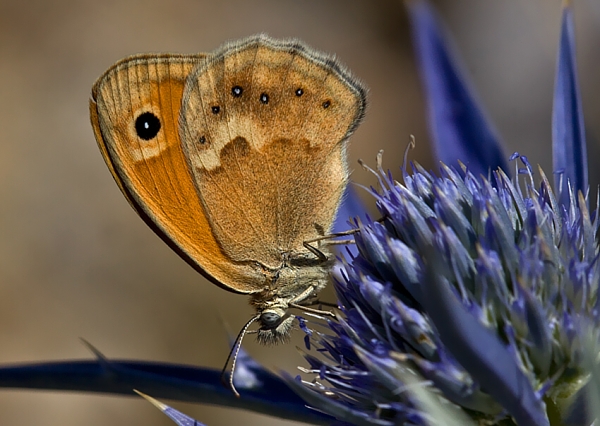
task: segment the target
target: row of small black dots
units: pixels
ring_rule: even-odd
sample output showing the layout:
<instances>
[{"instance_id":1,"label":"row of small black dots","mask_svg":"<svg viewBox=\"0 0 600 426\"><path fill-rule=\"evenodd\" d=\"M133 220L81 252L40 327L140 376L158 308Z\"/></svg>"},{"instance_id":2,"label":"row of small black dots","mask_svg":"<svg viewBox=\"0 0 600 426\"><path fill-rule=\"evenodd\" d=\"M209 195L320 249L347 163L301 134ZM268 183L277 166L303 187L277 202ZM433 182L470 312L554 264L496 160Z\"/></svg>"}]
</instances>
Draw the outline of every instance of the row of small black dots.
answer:
<instances>
[{"instance_id":1,"label":"row of small black dots","mask_svg":"<svg viewBox=\"0 0 600 426\"><path fill-rule=\"evenodd\" d=\"M237 98L241 96L243 92L243 88L239 86L234 86L232 89L232 95ZM269 100L269 95L266 93L262 93L259 98L260 102L264 104L268 104ZM217 114L221 111L219 106L212 106L211 109L213 114ZM302 88L294 90L297 97L303 96L304 92ZM325 100L322 105L324 109L328 108L331 104L331 100Z\"/></svg>"},{"instance_id":2,"label":"row of small black dots","mask_svg":"<svg viewBox=\"0 0 600 426\"><path fill-rule=\"evenodd\" d=\"M269 98L268 94L264 93L262 93L259 98L260 102L264 104L268 104ZM218 114L220 111L220 106L213 106L212 105L211 110L213 114ZM323 108L325 109L329 108L331 104L331 100L327 100L322 103ZM297 89L300 90L302 89Z\"/></svg>"},{"instance_id":3,"label":"row of small black dots","mask_svg":"<svg viewBox=\"0 0 600 426\"><path fill-rule=\"evenodd\" d=\"M242 86L235 86L231 88L232 96L237 98L242 96L243 90ZM267 93L262 93L259 98L260 102L267 105L269 101L269 97ZM295 91L295 95L298 97L303 96L304 92L302 88L297 88ZM213 114L218 114L220 111L220 106L212 106L211 110ZM331 104L331 100L327 100L322 103L323 108L325 109L329 108ZM206 137L202 135L199 139L200 144L206 144Z\"/></svg>"},{"instance_id":4,"label":"row of small black dots","mask_svg":"<svg viewBox=\"0 0 600 426\"><path fill-rule=\"evenodd\" d=\"M237 98L241 96L243 92L243 88L240 86L235 85L232 89L232 95ZM263 92L260 96L260 101L265 104L268 103L268 98L269 100L268 94L264 93ZM299 88L295 90L296 97L297 96L298 97L302 96L304 92L302 88Z\"/></svg>"}]
</instances>

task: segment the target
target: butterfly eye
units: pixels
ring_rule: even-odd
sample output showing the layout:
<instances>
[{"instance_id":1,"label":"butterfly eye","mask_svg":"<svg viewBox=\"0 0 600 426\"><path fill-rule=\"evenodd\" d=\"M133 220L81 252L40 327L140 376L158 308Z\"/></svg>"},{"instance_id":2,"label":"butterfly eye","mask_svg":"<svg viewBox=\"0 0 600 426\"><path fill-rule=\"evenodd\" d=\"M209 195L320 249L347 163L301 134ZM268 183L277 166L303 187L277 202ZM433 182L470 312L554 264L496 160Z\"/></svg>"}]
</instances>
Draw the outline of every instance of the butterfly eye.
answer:
<instances>
[{"instance_id":1,"label":"butterfly eye","mask_svg":"<svg viewBox=\"0 0 600 426\"><path fill-rule=\"evenodd\" d=\"M263 312L260 317L260 321L264 329L271 329L276 327L281 321L282 317L278 314L274 312L270 311L266 311L268 312Z\"/></svg>"},{"instance_id":2,"label":"butterfly eye","mask_svg":"<svg viewBox=\"0 0 600 426\"><path fill-rule=\"evenodd\" d=\"M135 126L136 132L139 137L144 140L150 140L154 138L158 133L160 131L161 125L159 118L151 112L145 112L138 116L135 122Z\"/></svg>"}]
</instances>

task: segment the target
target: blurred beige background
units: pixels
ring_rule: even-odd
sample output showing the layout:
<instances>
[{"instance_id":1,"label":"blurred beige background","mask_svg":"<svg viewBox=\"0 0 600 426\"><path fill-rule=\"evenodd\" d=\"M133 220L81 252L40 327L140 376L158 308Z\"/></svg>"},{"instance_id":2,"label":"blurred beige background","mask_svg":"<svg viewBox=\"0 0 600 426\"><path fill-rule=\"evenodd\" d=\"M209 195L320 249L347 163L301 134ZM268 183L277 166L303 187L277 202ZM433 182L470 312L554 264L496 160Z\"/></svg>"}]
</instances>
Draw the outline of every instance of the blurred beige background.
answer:
<instances>
[{"instance_id":1,"label":"blurred beige background","mask_svg":"<svg viewBox=\"0 0 600 426\"><path fill-rule=\"evenodd\" d=\"M189 53L214 50L224 41L262 32L278 37L297 36L319 50L334 53L370 87L368 118L351 139L350 159L354 181L371 186L375 181L355 163L359 157L373 165L377 150L385 148L384 165L397 172L409 134L415 134L419 145L410 157L433 168L424 122L424 109L410 48L406 15L399 0L385 0L137 1L0 1L0 347L0 364L92 357L77 338L84 337L109 357L193 364L221 368L228 351L222 316L235 334L252 313L245 297L228 293L204 281L143 224L123 198L105 166L94 141L88 117L88 96L94 80L115 61L132 53L161 51ZM507 154L517 149L549 170L551 97L561 2L542 0L456 0L437 4L455 37L479 93L507 144ZM169 421L142 399L0 389L0 425L171 425ZM592 0L575 4L580 73L592 160L598 157L600 7ZM238 411L205 406L174 404L178 408L212 426L235 423L267 425L282 424L279 420ZM298 332L292 345L262 349L249 338L243 346L265 366L290 370L304 363L294 348L302 337ZM597 168L591 167L593 185L599 181Z\"/></svg>"}]
</instances>

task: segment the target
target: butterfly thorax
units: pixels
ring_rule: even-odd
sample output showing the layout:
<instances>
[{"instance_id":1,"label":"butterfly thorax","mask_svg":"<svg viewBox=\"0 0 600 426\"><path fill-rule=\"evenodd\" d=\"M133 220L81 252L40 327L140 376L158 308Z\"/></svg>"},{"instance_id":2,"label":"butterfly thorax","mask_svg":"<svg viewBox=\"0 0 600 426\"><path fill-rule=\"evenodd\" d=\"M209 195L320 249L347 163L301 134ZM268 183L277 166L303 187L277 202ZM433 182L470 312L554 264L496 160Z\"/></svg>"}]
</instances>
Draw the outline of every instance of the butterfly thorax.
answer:
<instances>
[{"instance_id":1,"label":"butterfly thorax","mask_svg":"<svg viewBox=\"0 0 600 426\"><path fill-rule=\"evenodd\" d=\"M250 302L256 309L259 316L260 327L257 333L258 341L263 344L276 344L289 340L289 335L293 327L295 316L289 313L290 304L305 304L315 298L318 292L326 286L329 280L329 270L333 261L331 257L326 260L316 259L312 252L307 256L298 252L295 256L292 252L286 259L282 266L270 274L271 282L260 292L252 295Z\"/></svg>"}]
</instances>

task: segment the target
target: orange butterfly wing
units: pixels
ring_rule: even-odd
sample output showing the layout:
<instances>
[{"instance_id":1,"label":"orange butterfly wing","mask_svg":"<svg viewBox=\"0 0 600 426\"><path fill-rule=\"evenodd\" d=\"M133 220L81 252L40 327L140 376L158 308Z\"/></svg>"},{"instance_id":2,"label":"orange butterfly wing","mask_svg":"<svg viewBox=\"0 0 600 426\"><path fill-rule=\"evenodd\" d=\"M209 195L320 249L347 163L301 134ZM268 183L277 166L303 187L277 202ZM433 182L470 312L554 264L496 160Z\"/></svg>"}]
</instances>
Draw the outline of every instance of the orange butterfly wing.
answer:
<instances>
[{"instance_id":1,"label":"orange butterfly wing","mask_svg":"<svg viewBox=\"0 0 600 426\"><path fill-rule=\"evenodd\" d=\"M128 201L149 226L183 258L193 267L214 283L228 290L240 293L253 293L262 289L264 276L254 262L237 262L226 256L214 235L195 187L183 152L178 130L178 121L186 79L196 66L203 61L204 55L142 55L123 59L103 74L94 85L90 102L90 114L97 142L104 158L114 178ZM142 114L159 119L160 127L156 136L147 140L139 136L140 125L149 124L139 120Z\"/></svg>"}]
</instances>

